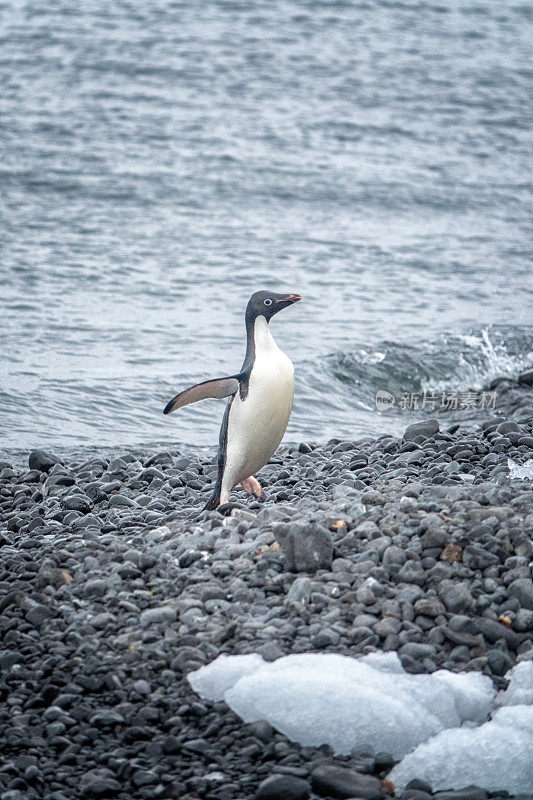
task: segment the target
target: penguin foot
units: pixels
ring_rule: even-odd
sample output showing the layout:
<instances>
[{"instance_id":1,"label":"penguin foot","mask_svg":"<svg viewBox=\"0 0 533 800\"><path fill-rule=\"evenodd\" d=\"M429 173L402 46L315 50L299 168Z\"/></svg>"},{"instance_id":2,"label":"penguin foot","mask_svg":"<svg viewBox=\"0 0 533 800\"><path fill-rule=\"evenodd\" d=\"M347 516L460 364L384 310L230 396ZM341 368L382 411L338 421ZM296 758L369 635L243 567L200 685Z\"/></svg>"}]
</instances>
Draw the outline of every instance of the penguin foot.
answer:
<instances>
[{"instance_id":1,"label":"penguin foot","mask_svg":"<svg viewBox=\"0 0 533 800\"><path fill-rule=\"evenodd\" d=\"M248 493L253 495L259 499L265 497L263 490L260 483L254 476L251 476L241 481L242 488Z\"/></svg>"}]
</instances>

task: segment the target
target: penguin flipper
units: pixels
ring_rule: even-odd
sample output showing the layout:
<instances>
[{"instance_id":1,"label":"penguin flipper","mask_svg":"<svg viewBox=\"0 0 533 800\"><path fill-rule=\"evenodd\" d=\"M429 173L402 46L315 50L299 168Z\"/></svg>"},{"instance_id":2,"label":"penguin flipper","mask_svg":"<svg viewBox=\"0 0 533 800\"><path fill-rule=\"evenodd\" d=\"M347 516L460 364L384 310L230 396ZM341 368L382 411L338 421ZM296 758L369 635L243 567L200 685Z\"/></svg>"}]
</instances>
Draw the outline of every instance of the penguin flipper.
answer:
<instances>
[{"instance_id":1,"label":"penguin flipper","mask_svg":"<svg viewBox=\"0 0 533 800\"><path fill-rule=\"evenodd\" d=\"M163 413L168 414L178 409L201 400L211 398L215 398L220 399L235 394L239 388L239 376L233 376L205 381L188 388L171 399L164 409Z\"/></svg>"}]
</instances>

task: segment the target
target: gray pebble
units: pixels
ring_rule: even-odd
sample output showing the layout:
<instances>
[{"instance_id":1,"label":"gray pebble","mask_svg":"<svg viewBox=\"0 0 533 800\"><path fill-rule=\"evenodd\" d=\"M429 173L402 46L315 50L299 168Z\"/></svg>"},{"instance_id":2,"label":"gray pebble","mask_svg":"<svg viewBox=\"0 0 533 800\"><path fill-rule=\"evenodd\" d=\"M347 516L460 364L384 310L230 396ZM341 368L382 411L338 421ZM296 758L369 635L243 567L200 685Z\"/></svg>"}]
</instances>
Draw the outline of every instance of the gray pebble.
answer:
<instances>
[{"instance_id":1,"label":"gray pebble","mask_svg":"<svg viewBox=\"0 0 533 800\"><path fill-rule=\"evenodd\" d=\"M517 598L520 604L521 608L533 610L533 581L528 578L521 578L512 582L508 587L508 594L513 597Z\"/></svg>"},{"instance_id":2,"label":"gray pebble","mask_svg":"<svg viewBox=\"0 0 533 800\"><path fill-rule=\"evenodd\" d=\"M141 625L146 627L152 625L162 623L169 624L176 621L177 617L176 609L169 606L162 606L155 608L150 608L143 611L140 616L140 621Z\"/></svg>"},{"instance_id":3,"label":"gray pebble","mask_svg":"<svg viewBox=\"0 0 533 800\"><path fill-rule=\"evenodd\" d=\"M403 436L405 441L412 441L420 436L424 438L427 438L436 434L439 430L439 422L435 419L429 419L429 420L411 424L406 429Z\"/></svg>"},{"instance_id":4,"label":"gray pebble","mask_svg":"<svg viewBox=\"0 0 533 800\"><path fill-rule=\"evenodd\" d=\"M288 570L293 571L315 571L319 569L331 569L333 550L332 539L328 530L315 521L300 523L289 526L277 526L274 533L283 550Z\"/></svg>"}]
</instances>

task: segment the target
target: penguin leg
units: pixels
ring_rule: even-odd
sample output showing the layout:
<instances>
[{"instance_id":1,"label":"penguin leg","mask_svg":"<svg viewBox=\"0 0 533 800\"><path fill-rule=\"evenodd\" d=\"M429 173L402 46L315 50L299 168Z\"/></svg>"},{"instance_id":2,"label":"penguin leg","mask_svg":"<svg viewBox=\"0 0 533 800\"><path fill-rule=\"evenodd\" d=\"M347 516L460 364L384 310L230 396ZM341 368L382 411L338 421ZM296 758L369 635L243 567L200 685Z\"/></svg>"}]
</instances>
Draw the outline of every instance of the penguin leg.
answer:
<instances>
[{"instance_id":1,"label":"penguin leg","mask_svg":"<svg viewBox=\"0 0 533 800\"><path fill-rule=\"evenodd\" d=\"M254 476L250 476L247 478L242 480L241 484L244 490L248 493L253 494L257 498L264 497L264 493L260 483Z\"/></svg>"}]
</instances>

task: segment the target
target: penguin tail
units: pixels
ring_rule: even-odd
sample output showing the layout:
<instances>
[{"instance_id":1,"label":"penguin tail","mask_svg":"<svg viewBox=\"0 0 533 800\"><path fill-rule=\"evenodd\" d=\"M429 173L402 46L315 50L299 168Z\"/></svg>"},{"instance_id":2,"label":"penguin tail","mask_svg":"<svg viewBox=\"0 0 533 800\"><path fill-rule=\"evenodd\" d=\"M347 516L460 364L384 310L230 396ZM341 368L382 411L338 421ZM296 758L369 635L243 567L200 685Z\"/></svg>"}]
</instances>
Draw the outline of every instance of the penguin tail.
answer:
<instances>
[{"instance_id":1,"label":"penguin tail","mask_svg":"<svg viewBox=\"0 0 533 800\"><path fill-rule=\"evenodd\" d=\"M203 510L215 510L220 504L220 490L217 488L204 507Z\"/></svg>"}]
</instances>

